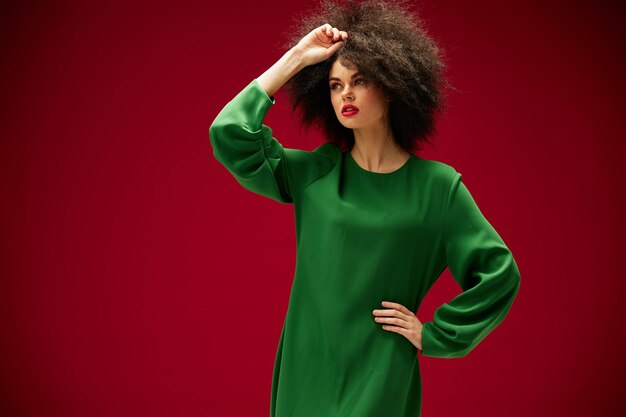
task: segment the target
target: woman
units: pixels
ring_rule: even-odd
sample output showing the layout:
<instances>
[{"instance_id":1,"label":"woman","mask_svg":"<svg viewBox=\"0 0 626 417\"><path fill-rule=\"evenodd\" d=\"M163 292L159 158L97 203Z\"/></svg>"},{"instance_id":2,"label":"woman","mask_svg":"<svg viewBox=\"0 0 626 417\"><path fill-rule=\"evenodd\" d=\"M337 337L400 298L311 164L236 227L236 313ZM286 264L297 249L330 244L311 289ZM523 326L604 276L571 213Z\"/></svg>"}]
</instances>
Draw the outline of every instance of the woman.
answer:
<instances>
[{"instance_id":1,"label":"woman","mask_svg":"<svg viewBox=\"0 0 626 417\"><path fill-rule=\"evenodd\" d=\"M280 202L293 204L297 227L297 262L288 309L279 342L273 376L270 417L419 417L421 409L421 384L418 354L446 359L465 356L505 318L520 287L520 273L510 250L482 214L455 168L444 163L422 158L411 153L433 132L433 112L441 107L442 64L437 47L401 2L367 1L342 5L326 1L321 11L303 20L298 30L305 33L274 65L247 85L220 112L209 129L215 158L247 189ZM275 101L273 94L284 85L307 125L319 124L330 140L311 152L283 147L262 120ZM421 322L413 312L447 266L464 292L436 310L432 322Z\"/></svg>"}]
</instances>

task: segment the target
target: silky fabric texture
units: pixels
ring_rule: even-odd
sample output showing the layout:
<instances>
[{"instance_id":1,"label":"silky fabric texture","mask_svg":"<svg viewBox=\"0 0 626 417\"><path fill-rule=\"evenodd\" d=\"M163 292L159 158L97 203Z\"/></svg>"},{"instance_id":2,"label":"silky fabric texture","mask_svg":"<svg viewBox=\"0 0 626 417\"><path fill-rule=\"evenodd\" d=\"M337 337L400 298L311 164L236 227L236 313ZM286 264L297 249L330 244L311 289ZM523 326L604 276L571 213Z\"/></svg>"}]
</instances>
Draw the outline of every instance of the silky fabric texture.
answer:
<instances>
[{"instance_id":1,"label":"silky fabric texture","mask_svg":"<svg viewBox=\"0 0 626 417\"><path fill-rule=\"evenodd\" d=\"M421 354L429 357L454 358L465 356L505 318L519 290L520 273L512 254L496 231L482 214L457 171L449 165L413 155L401 168L389 173L378 173L361 168L348 151L342 153L335 143L327 142L312 151L284 148L263 121L274 101L254 79L220 111L210 127L209 135L214 157L248 190L284 204L293 204L296 224L297 259L287 312L278 344L272 382L270 417L419 417L421 410L421 382L418 349L401 334L382 329L382 324L375 322L372 310L386 308L381 305L382 300L400 303L415 313L428 291L447 267L464 292L437 308L432 322L424 322Z\"/></svg>"}]
</instances>

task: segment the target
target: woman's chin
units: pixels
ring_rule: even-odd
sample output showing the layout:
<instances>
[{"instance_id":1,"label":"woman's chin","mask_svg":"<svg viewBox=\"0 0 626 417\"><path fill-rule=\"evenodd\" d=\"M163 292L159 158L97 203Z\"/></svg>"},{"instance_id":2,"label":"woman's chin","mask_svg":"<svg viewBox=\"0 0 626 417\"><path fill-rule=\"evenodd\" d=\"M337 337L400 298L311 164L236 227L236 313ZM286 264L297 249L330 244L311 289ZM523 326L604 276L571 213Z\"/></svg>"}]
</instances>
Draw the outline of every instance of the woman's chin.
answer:
<instances>
[{"instance_id":1,"label":"woman's chin","mask_svg":"<svg viewBox=\"0 0 626 417\"><path fill-rule=\"evenodd\" d=\"M339 120L340 124L346 128L353 129L357 126L354 123L349 120L348 121L340 119Z\"/></svg>"}]
</instances>

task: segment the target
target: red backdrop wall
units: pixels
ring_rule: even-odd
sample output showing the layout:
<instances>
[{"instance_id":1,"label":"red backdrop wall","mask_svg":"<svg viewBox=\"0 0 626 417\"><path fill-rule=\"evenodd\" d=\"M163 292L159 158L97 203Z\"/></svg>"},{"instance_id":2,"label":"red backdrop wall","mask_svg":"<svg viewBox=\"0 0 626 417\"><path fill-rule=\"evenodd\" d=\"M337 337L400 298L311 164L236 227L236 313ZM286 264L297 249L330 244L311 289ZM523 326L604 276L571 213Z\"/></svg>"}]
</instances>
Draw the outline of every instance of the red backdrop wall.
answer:
<instances>
[{"instance_id":1,"label":"red backdrop wall","mask_svg":"<svg viewBox=\"0 0 626 417\"><path fill-rule=\"evenodd\" d=\"M1 162L0 343L0 413L4 416L268 416L274 356L288 301L295 263L295 228L292 208L244 190L212 156L207 128L224 104L283 55L278 46L285 26L309 1L180 2L142 1L3 3L0 15ZM522 275L521 290L506 320L465 359L421 358L424 416L623 416L623 308L625 283L622 265L624 226L623 176L625 69L623 7L616 2L517 1L422 1L422 14L432 35L448 53L449 77L459 90L450 96L448 113L440 121L437 145L421 155L456 166L485 214L514 253ZM281 91L265 122L284 146L310 150L322 143L320 135L301 133ZM427 296L417 317L431 321L434 309L461 291L447 271Z\"/></svg>"}]
</instances>

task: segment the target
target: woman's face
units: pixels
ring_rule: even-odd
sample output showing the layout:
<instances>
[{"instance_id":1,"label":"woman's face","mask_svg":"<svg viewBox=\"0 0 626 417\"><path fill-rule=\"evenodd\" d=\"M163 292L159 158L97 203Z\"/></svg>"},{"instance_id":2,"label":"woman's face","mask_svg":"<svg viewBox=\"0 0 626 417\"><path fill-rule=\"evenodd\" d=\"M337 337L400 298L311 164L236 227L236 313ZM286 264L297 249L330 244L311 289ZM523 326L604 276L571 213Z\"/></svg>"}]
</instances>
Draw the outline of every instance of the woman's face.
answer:
<instances>
[{"instance_id":1,"label":"woman's face","mask_svg":"<svg viewBox=\"0 0 626 417\"><path fill-rule=\"evenodd\" d=\"M389 104L387 97L382 89L360 74L356 65L351 64L352 69L348 69L338 59L332 64L329 75L329 84L331 101L336 115L342 125L351 129L357 129L371 127L377 127L386 123ZM356 107L355 112L343 107L347 105L352 105Z\"/></svg>"}]
</instances>

